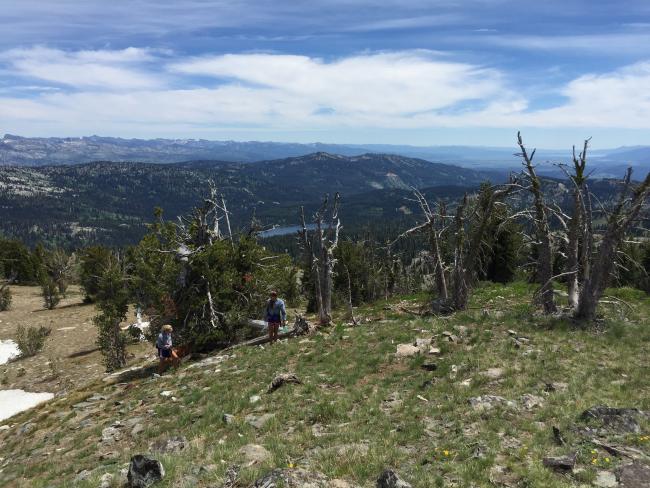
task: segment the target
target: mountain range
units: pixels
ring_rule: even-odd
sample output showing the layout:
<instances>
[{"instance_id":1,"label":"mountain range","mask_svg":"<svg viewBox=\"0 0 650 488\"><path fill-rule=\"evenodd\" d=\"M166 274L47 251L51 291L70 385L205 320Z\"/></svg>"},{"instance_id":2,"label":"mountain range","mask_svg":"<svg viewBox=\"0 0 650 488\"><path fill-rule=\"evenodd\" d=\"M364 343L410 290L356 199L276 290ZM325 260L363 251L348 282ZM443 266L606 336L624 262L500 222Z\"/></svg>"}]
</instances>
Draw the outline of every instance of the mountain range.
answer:
<instances>
[{"instance_id":1,"label":"mountain range","mask_svg":"<svg viewBox=\"0 0 650 488\"><path fill-rule=\"evenodd\" d=\"M297 224L299 207L304 205L309 213L316 208L323 195L339 192L343 195L343 214L349 224L360 225L380 219L392 220L413 214L403 195L409 195L412 187L423 188L440 187L440 196L449 195L458 196L488 179L497 179L500 175L412 158L381 154L367 154L351 157L318 152L309 155L247 164L205 160L164 164L111 162L33 167L9 166L0 169L0 233L32 243L42 239L62 245L75 245L96 242L118 245L136 242L145 231L145 223L152 220L154 207L162 207L168 219L188 212L206 194L211 180L225 196L234 226L246 226L254 212L264 225Z\"/></svg>"},{"instance_id":2,"label":"mountain range","mask_svg":"<svg viewBox=\"0 0 650 488\"><path fill-rule=\"evenodd\" d=\"M185 139L158 139L148 140L93 136L77 138L29 138L6 134L0 141L0 165L25 166L36 166L66 164L81 164L96 161L159 163L174 163L199 160L224 161L247 163L307 155L316 152L324 152L346 156L357 156L367 153L381 153L398 155L487 171L494 170L503 171L520 169L520 160L514 156L517 148L466 146L435 146L423 147L404 145L370 144L326 144L318 143L306 144L250 141L246 142ZM620 177L627 166L632 166L640 173L650 171L650 145L590 151L592 169L596 177ZM539 150L537 156L541 173L560 176L561 172L552 162L570 162L570 147L565 150Z\"/></svg>"}]
</instances>

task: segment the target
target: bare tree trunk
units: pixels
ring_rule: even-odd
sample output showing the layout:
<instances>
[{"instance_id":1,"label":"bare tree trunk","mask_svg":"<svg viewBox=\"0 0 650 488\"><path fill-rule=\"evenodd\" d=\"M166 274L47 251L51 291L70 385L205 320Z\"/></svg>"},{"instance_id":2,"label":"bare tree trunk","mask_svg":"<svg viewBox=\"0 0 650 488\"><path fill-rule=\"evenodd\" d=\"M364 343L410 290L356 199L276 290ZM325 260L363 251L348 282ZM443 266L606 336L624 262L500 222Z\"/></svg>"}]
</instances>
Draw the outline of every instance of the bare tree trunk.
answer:
<instances>
[{"instance_id":1,"label":"bare tree trunk","mask_svg":"<svg viewBox=\"0 0 650 488\"><path fill-rule=\"evenodd\" d=\"M536 238L538 253L537 276L541 286L539 293L543 307L544 313L548 314L555 313L557 309L554 298L553 280L552 239L548 220L547 209L544 199L540 180L536 173L533 163L535 149L529 156L525 147L520 133L518 132L517 137L526 174L530 182L530 190L533 196L534 201Z\"/></svg>"},{"instance_id":2,"label":"bare tree trunk","mask_svg":"<svg viewBox=\"0 0 650 488\"><path fill-rule=\"evenodd\" d=\"M331 208L331 213L328 226L324 228L324 223L330 200L326 197L319 210L315 215L316 231L315 246L308 233L304 215L304 209L301 208L302 228L299 234L306 253L311 256L311 261L313 265L317 307L320 323L324 325L331 323L331 309L334 267L337 261L334 257L334 251L337 246L341 225L338 216L338 208L340 197L337 192Z\"/></svg>"},{"instance_id":3,"label":"bare tree trunk","mask_svg":"<svg viewBox=\"0 0 650 488\"><path fill-rule=\"evenodd\" d=\"M589 241L588 230L586 229L587 221L585 199L587 175L585 173L589 139L585 139L582 153L577 158L574 145L573 150L573 157L574 173L569 176L574 186L573 193L573 213L568 230L567 266L569 274L567 290L569 306L574 310L578 308L580 287L580 266L586 264L586 246Z\"/></svg>"},{"instance_id":4,"label":"bare tree trunk","mask_svg":"<svg viewBox=\"0 0 650 488\"><path fill-rule=\"evenodd\" d=\"M579 249L579 231L582 224L581 213L578 208L581 204L581 199L579 195L579 188L574 188L574 212L569 226L567 252L567 267L568 271L574 273L568 276L568 282L567 289L569 306L574 309L578 307L579 289L579 258L580 254Z\"/></svg>"},{"instance_id":5,"label":"bare tree trunk","mask_svg":"<svg viewBox=\"0 0 650 488\"><path fill-rule=\"evenodd\" d=\"M580 320L591 321L596 318L596 309L599 301L612 276L616 259L616 254L628 230L637 219L650 193L650 172L646 177L644 181L633 191L632 196L628 198L631 182L632 171L629 167L624 180L624 187L616 207L609 217L607 227L599 246L596 256L581 291L578 307L575 314L575 318Z\"/></svg>"},{"instance_id":6,"label":"bare tree trunk","mask_svg":"<svg viewBox=\"0 0 650 488\"><path fill-rule=\"evenodd\" d=\"M349 319L354 325L358 325L358 322L355 317L354 312L352 300L352 296L351 279L349 269L346 264L345 268L347 276L348 294L348 305Z\"/></svg>"}]
</instances>

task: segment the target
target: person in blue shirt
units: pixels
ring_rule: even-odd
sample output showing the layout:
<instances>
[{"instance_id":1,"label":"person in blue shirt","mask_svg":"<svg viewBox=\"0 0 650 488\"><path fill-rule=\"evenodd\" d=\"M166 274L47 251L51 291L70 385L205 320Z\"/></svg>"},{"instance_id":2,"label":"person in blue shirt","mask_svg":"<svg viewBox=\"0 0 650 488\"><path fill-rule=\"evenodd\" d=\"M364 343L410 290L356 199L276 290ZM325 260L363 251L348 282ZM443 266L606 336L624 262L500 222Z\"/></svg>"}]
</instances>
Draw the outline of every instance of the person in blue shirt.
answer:
<instances>
[{"instance_id":1,"label":"person in blue shirt","mask_svg":"<svg viewBox=\"0 0 650 488\"><path fill-rule=\"evenodd\" d=\"M286 325L286 310L284 301L278 298L278 295L276 291L272 291L266 305L265 321L268 323L269 337L271 343L277 342L279 328L281 324Z\"/></svg>"},{"instance_id":2,"label":"person in blue shirt","mask_svg":"<svg viewBox=\"0 0 650 488\"><path fill-rule=\"evenodd\" d=\"M164 325L156 341L156 347L158 351L159 363L158 371L160 375L170 363L175 366L178 366L179 359L173 348L172 335L173 329L171 325Z\"/></svg>"}]
</instances>

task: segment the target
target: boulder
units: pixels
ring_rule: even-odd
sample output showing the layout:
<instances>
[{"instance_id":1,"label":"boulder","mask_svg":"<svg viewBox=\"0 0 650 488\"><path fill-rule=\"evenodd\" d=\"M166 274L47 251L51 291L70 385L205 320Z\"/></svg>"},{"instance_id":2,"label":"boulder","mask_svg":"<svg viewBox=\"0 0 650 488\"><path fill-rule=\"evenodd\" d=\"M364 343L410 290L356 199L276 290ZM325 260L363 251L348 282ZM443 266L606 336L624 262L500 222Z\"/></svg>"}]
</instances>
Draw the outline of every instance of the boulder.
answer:
<instances>
[{"instance_id":1,"label":"boulder","mask_svg":"<svg viewBox=\"0 0 650 488\"><path fill-rule=\"evenodd\" d=\"M253 464L257 463L261 463L271 459L271 453L267 449L260 445L254 444L247 444L239 449L239 453L243 459L245 463Z\"/></svg>"},{"instance_id":2,"label":"boulder","mask_svg":"<svg viewBox=\"0 0 650 488\"><path fill-rule=\"evenodd\" d=\"M146 488L163 479L165 475L165 471L163 466L158 460L142 455L134 455L131 459L128 469L127 476L127 485L131 488Z\"/></svg>"},{"instance_id":3,"label":"boulder","mask_svg":"<svg viewBox=\"0 0 650 488\"><path fill-rule=\"evenodd\" d=\"M421 352L419 348L411 344L397 344L396 357L401 358L411 357L416 355Z\"/></svg>"},{"instance_id":4,"label":"boulder","mask_svg":"<svg viewBox=\"0 0 650 488\"><path fill-rule=\"evenodd\" d=\"M411 488L410 484L400 478L398 474L392 469L385 469L382 473L377 480L376 485L377 488Z\"/></svg>"},{"instance_id":5,"label":"boulder","mask_svg":"<svg viewBox=\"0 0 650 488\"><path fill-rule=\"evenodd\" d=\"M275 417L275 413L268 413L260 416L256 416L251 414L245 416L245 422L247 423L256 429L262 429L269 421Z\"/></svg>"},{"instance_id":6,"label":"boulder","mask_svg":"<svg viewBox=\"0 0 650 488\"><path fill-rule=\"evenodd\" d=\"M618 472L620 484L620 488L646 488L650 487L650 466L636 461L632 463L621 467Z\"/></svg>"},{"instance_id":7,"label":"boulder","mask_svg":"<svg viewBox=\"0 0 650 488\"><path fill-rule=\"evenodd\" d=\"M543 459L543 464L547 467L553 469L557 471L563 471L567 472L572 470L575 466L576 460L576 453L573 453L565 456L555 457L547 457Z\"/></svg>"},{"instance_id":8,"label":"boulder","mask_svg":"<svg viewBox=\"0 0 650 488\"><path fill-rule=\"evenodd\" d=\"M114 478L113 474L109 473L106 473L101 476L99 488L110 488L113 484L113 478Z\"/></svg>"},{"instance_id":9,"label":"boulder","mask_svg":"<svg viewBox=\"0 0 650 488\"><path fill-rule=\"evenodd\" d=\"M102 429L102 435L101 442L104 444L112 444L122 439L122 433L118 427L114 426L110 426Z\"/></svg>"},{"instance_id":10,"label":"boulder","mask_svg":"<svg viewBox=\"0 0 650 488\"><path fill-rule=\"evenodd\" d=\"M597 472L596 478L592 484L597 487L602 488L614 488L618 486L618 482L614 473L607 471L602 470Z\"/></svg>"},{"instance_id":11,"label":"boulder","mask_svg":"<svg viewBox=\"0 0 650 488\"><path fill-rule=\"evenodd\" d=\"M581 415L581 420L586 421L593 421L600 424L602 429L615 433L639 433L641 429L639 422L639 418L646 414L644 412L635 408L617 408L605 406L595 406L584 411Z\"/></svg>"}]
</instances>

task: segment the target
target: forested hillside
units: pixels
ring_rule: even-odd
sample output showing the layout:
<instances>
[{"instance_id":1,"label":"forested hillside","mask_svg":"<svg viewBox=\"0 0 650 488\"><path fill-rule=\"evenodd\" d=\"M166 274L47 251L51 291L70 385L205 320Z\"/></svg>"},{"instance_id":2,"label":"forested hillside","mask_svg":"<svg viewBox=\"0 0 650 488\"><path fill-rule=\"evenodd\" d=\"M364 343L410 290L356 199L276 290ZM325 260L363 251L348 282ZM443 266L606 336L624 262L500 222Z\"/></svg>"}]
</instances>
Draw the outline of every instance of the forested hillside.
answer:
<instances>
[{"instance_id":1,"label":"forested hillside","mask_svg":"<svg viewBox=\"0 0 650 488\"><path fill-rule=\"evenodd\" d=\"M325 193L341 192L346 198L345 213L350 217L349 225L360 225L377 219L398 220L408 213L409 203L403 199L410 187L441 187L440 196L457 196L495 175L415 159L386 155L367 155L351 157L317 153L308 156L256 163L248 165L215 161L198 161L165 165L102 162L71 166L49 166L40 168L0 167L0 232L33 243L42 240L60 245L86 244L96 242L111 245L119 245L136 242L145 232L144 223L151 221L154 208L161 207L169 219L185 213L201 196L211 180L225 196L234 227L247 226L254 212L264 224L296 224L299 206L315 207Z\"/></svg>"}]
</instances>

